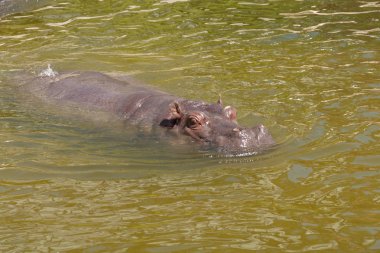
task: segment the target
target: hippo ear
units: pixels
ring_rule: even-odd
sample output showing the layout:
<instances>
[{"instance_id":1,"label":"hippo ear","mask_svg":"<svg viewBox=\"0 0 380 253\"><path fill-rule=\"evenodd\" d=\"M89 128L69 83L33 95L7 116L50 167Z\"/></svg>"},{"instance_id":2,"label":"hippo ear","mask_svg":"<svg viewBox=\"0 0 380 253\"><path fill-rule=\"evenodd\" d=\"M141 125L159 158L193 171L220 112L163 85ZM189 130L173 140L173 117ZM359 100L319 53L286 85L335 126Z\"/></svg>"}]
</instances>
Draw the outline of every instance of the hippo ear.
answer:
<instances>
[{"instance_id":1,"label":"hippo ear","mask_svg":"<svg viewBox=\"0 0 380 253\"><path fill-rule=\"evenodd\" d=\"M164 116L160 123L160 126L164 127L168 127L171 128L178 124L180 120L183 116L182 110L178 102L176 101L169 105L169 109L167 115Z\"/></svg>"},{"instance_id":2,"label":"hippo ear","mask_svg":"<svg viewBox=\"0 0 380 253\"><path fill-rule=\"evenodd\" d=\"M233 121L236 121L237 117L237 113L236 109L230 106L226 106L223 110L224 115L228 118Z\"/></svg>"}]
</instances>

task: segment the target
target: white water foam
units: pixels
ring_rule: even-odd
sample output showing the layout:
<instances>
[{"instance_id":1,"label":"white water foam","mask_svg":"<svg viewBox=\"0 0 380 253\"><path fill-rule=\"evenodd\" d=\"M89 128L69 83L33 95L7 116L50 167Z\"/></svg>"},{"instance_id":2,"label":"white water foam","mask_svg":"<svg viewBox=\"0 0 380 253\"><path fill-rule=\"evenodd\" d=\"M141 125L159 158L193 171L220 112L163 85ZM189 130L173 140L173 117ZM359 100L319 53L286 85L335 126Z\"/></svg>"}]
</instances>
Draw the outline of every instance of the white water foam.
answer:
<instances>
[{"instance_id":1,"label":"white water foam","mask_svg":"<svg viewBox=\"0 0 380 253\"><path fill-rule=\"evenodd\" d=\"M50 64L49 63L47 69L43 70L39 75L39 77L54 77L59 74L57 73L59 72L57 72L52 69Z\"/></svg>"}]
</instances>

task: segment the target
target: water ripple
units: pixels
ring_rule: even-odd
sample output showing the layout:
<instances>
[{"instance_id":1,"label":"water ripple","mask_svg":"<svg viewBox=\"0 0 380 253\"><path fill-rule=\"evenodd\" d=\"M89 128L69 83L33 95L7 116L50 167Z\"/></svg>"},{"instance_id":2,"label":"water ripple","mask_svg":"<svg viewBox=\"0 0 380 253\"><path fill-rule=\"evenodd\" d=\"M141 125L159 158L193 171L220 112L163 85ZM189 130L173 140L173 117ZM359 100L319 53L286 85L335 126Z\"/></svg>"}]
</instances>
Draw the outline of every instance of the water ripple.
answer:
<instances>
[{"instance_id":1,"label":"water ripple","mask_svg":"<svg viewBox=\"0 0 380 253\"><path fill-rule=\"evenodd\" d=\"M54 27L59 26L64 26L78 20L96 20L100 19L109 18L111 19L119 15L129 13L147 13L152 12L157 10L157 8L152 8L154 9L136 10L124 10L119 12L107 14L108 15L92 16L81 16L72 18L62 22L48 23L46 23L46 25Z\"/></svg>"},{"instance_id":2,"label":"water ripple","mask_svg":"<svg viewBox=\"0 0 380 253\"><path fill-rule=\"evenodd\" d=\"M156 1L152 2L104 1L91 2L70 0L33 11L8 16L0 20L0 190L0 213L2 218L0 252L48 251L131 252L177 252L282 251L286 252L317 251L365 252L379 249L379 146L379 105L378 2L360 1L217 1ZM3 76L21 69L29 69L38 74L50 63L59 71L92 70L117 74L130 73L137 79L178 96L196 100L215 101L222 93L224 104L237 107L239 123L246 126L264 123L273 134L278 144L274 149L262 154L246 157L224 157L185 143L174 143L127 129L109 116L45 105L17 89L21 84L10 82Z\"/></svg>"},{"instance_id":3,"label":"water ripple","mask_svg":"<svg viewBox=\"0 0 380 253\"><path fill-rule=\"evenodd\" d=\"M307 11L303 11L295 13L280 13L280 15L285 16L291 18L297 18L312 15L323 16L327 16L346 15L357 15L375 13L379 13L380 11L380 10L365 11L359 12L338 12L326 13L320 12L317 10L305 10Z\"/></svg>"}]
</instances>

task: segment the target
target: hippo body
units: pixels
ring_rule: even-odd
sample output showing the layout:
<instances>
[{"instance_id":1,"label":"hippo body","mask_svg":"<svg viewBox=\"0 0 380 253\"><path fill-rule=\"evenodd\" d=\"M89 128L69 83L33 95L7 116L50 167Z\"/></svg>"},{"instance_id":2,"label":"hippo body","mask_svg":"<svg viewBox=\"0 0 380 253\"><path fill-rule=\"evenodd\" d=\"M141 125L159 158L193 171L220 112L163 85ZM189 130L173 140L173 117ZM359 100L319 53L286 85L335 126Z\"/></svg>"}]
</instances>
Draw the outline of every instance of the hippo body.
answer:
<instances>
[{"instance_id":1,"label":"hippo body","mask_svg":"<svg viewBox=\"0 0 380 253\"><path fill-rule=\"evenodd\" d=\"M223 107L221 100L214 104L180 98L151 88L143 85L136 85L129 80L116 78L97 72L75 72L51 77L37 77L28 82L32 93L48 101L54 101L63 106L67 104L91 110L97 110L113 114L128 124L141 127L158 128L188 137L198 143L212 147L216 147L219 151L231 153L243 153L260 151L274 145L274 140L265 127L261 125L251 128L242 127L237 124L236 117L236 110L230 106Z\"/></svg>"}]
</instances>

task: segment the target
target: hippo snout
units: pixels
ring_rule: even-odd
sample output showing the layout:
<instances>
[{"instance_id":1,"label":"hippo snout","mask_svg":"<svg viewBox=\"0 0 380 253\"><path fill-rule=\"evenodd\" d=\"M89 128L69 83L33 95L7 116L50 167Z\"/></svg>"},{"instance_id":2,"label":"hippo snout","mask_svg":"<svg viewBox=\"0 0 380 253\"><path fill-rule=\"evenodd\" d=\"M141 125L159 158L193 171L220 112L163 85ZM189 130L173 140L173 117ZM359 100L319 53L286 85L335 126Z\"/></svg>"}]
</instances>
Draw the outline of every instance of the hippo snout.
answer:
<instances>
[{"instance_id":1,"label":"hippo snout","mask_svg":"<svg viewBox=\"0 0 380 253\"><path fill-rule=\"evenodd\" d=\"M263 150L275 144L275 142L268 129L263 125L261 124L257 126L252 128L235 128L234 133L227 136L225 135L220 135L215 138L216 145L217 145L219 150L221 150L226 153L247 153L256 152L260 150Z\"/></svg>"}]
</instances>

